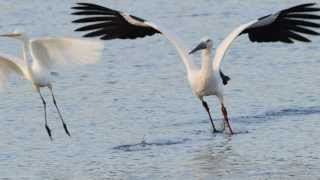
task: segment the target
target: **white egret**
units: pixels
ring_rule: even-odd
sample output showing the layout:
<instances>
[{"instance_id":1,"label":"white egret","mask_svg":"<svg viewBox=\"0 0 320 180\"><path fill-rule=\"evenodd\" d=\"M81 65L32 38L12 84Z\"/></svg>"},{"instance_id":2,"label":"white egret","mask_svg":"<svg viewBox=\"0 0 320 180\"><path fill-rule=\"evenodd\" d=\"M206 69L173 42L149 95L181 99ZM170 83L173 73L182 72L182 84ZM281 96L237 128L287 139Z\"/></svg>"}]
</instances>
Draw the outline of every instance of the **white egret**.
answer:
<instances>
[{"instance_id":1,"label":"white egret","mask_svg":"<svg viewBox=\"0 0 320 180\"><path fill-rule=\"evenodd\" d=\"M123 12L118 11L94 4L88 3L78 3L78 6L73 7L76 11L72 14L87 16L72 22L77 23L91 23L77 29L75 31L91 31L83 36L86 37L99 37L103 40L116 39L133 39L148 36L159 33L163 35L174 45L186 68L187 72L187 76L193 92L200 100L209 115L214 132L216 132L210 113L209 107L203 97L213 95L218 97L225 122L224 125L228 127L231 134L233 134L229 121L227 111L224 102L223 89L223 85L227 82L228 78L221 73L220 66L223 57L233 41L242 34L249 34L249 39L253 42L276 42L293 43L294 41L311 42L300 34L316 35L320 34L308 28L319 28L320 25L306 20L319 20L320 16L312 13L320 10L314 7L315 3L303 4L286 9L277 12L246 23L238 27L228 35L218 47L214 59L211 61L211 49L213 44L211 40L207 38L202 41L190 54L198 50L202 50L202 63L200 68L195 66L186 50L175 38L165 31L159 28L154 24L143 19Z\"/></svg>"},{"instance_id":2,"label":"white egret","mask_svg":"<svg viewBox=\"0 0 320 180\"><path fill-rule=\"evenodd\" d=\"M23 59L17 58L2 54L0 54L0 85L4 85L11 72L13 72L23 77L31 82L33 87L39 94L42 101L44 110L45 126L47 132L51 140L52 140L51 130L48 125L47 121L46 102L41 93L40 88L47 87L51 92L53 101L62 123L66 134L70 136L67 126L58 107L53 91L53 88L50 77L51 70L58 65L62 67L73 64L82 64L95 63L100 58L103 48L103 43L100 41L91 40L75 38L53 38L49 37L43 38L29 39L24 33L14 32L13 33L3 34L0 36L13 38L23 42ZM32 58L32 63L28 63L28 53Z\"/></svg>"}]
</instances>

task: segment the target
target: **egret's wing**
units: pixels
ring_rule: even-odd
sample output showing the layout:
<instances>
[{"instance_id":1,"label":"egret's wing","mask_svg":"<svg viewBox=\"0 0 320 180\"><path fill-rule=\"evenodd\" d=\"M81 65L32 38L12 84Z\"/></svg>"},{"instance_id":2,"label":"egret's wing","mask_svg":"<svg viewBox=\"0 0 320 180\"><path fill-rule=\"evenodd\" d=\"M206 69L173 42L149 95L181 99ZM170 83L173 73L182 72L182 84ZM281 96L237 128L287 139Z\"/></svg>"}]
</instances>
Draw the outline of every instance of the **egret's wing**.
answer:
<instances>
[{"instance_id":1,"label":"egret's wing","mask_svg":"<svg viewBox=\"0 0 320 180\"><path fill-rule=\"evenodd\" d=\"M303 4L286 9L280 11L276 13L262 17L257 20L241 25L228 35L225 40L221 43L217 49L216 54L213 65L213 69L219 69L220 64L223 58L223 57L233 41L242 34L247 34L251 42L273 42L294 43L294 41L311 42L310 40L305 37L305 35L320 35L320 34L311 28L320 28L320 24L311 21L320 20L320 16L312 13L320 11L320 8L316 8L314 3L309 3L307 4Z\"/></svg>"},{"instance_id":2,"label":"egret's wing","mask_svg":"<svg viewBox=\"0 0 320 180\"><path fill-rule=\"evenodd\" d=\"M71 8L76 10L72 15L80 15L85 17L72 21L75 23L90 23L86 25L75 30L76 31L89 31L89 33L85 34L84 37L99 37L103 40L120 39L134 39L153 35L158 33L163 35L174 45L178 52L185 65L190 69L195 68L185 48L182 47L175 38L168 33L161 30L155 25L141 18L122 12L94 4L88 3L79 3L74 7Z\"/></svg>"},{"instance_id":3,"label":"egret's wing","mask_svg":"<svg viewBox=\"0 0 320 180\"><path fill-rule=\"evenodd\" d=\"M29 77L26 71L27 71L25 67L22 62L23 62L21 59L9 56L4 54L0 54L0 87L4 87L5 83L6 83L8 78L9 78L10 74L15 73L27 79L29 79Z\"/></svg>"},{"instance_id":4,"label":"egret's wing","mask_svg":"<svg viewBox=\"0 0 320 180\"><path fill-rule=\"evenodd\" d=\"M100 58L102 54L103 48L103 42L99 41L85 39L73 38L37 38L30 41L31 55L33 56L34 60L42 66L49 68L51 68L54 66L64 66L74 64L91 64L97 62Z\"/></svg>"}]
</instances>

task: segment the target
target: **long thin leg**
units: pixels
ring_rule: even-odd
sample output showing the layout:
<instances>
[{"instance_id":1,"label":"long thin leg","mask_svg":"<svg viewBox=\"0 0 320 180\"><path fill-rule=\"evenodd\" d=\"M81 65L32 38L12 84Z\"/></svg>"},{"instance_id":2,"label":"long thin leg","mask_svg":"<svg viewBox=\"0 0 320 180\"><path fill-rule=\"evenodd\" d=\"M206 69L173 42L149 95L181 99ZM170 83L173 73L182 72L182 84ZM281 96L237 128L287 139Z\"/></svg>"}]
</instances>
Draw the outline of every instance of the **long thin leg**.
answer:
<instances>
[{"instance_id":1,"label":"long thin leg","mask_svg":"<svg viewBox=\"0 0 320 180\"><path fill-rule=\"evenodd\" d=\"M221 110L224 116L225 123L228 127L231 134L234 134L232 130L229 122L228 115L227 111L223 103L221 105Z\"/></svg>"},{"instance_id":2,"label":"long thin leg","mask_svg":"<svg viewBox=\"0 0 320 180\"><path fill-rule=\"evenodd\" d=\"M203 106L206 110L209 116L213 130L214 133L219 131L216 130L216 129L212 119L208 105L206 101L202 100L202 104Z\"/></svg>"},{"instance_id":3,"label":"long thin leg","mask_svg":"<svg viewBox=\"0 0 320 180\"><path fill-rule=\"evenodd\" d=\"M63 127L65 131L68 136L71 136L68 130L66 123L65 123L60 111L57 105L56 100L54 96L54 94L52 88L53 87L49 87L49 88L51 92L54 104L58 113L60 118L63 125Z\"/></svg>"},{"instance_id":4,"label":"long thin leg","mask_svg":"<svg viewBox=\"0 0 320 180\"><path fill-rule=\"evenodd\" d=\"M46 104L46 102L43 97L40 91L40 89L38 89L39 94L42 100L44 109L45 124L45 128L48 134L51 141L53 140L52 137L51 131L48 125L47 120Z\"/></svg>"}]
</instances>

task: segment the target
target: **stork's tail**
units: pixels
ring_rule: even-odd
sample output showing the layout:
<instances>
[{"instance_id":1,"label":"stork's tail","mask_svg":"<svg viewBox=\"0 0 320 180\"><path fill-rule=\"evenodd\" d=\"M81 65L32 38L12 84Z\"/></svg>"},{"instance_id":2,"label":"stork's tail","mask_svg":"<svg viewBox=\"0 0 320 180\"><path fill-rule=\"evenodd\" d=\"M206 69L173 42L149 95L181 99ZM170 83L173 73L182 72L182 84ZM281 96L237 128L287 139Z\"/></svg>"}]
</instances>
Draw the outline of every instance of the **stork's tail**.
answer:
<instances>
[{"instance_id":1,"label":"stork's tail","mask_svg":"<svg viewBox=\"0 0 320 180\"><path fill-rule=\"evenodd\" d=\"M231 78L223 73L221 69L220 71L220 75L222 79L222 81L224 85L227 85L229 80L231 80Z\"/></svg>"}]
</instances>

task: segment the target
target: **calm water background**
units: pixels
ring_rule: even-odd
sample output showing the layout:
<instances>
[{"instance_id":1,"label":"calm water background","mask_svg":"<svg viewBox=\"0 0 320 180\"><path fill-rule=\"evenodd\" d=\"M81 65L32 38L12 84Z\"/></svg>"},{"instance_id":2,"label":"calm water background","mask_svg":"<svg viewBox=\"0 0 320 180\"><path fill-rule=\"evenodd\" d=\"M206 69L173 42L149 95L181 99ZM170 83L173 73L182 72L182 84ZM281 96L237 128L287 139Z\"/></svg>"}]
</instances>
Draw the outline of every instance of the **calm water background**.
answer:
<instances>
[{"instance_id":1,"label":"calm water background","mask_svg":"<svg viewBox=\"0 0 320 180\"><path fill-rule=\"evenodd\" d=\"M185 70L172 46L160 35L135 41L117 40L106 42L103 60L97 65L77 67L71 70L63 71L55 79L54 87L58 101L71 131L72 137L68 138L64 133L48 92L44 91L49 104L49 123L53 130L54 141L50 142L43 125L43 111L41 101L37 93L32 91L31 84L16 77L11 77L7 89L0 93L0 180L24 179L28 180L135 179L320 179L320 173L320 75L320 37L313 37L314 42L309 44L299 43L290 46L278 43L274 44L251 44L244 35L237 40L223 62L223 69L232 79L230 85L226 87L226 101L233 127L239 134L232 136L225 134L212 134L208 118L199 101L192 94L185 76ZM179 35L186 48L190 49L196 45L203 36L210 36L214 41L215 46L235 27L248 21L286 7L308 1L296 0L253 0L239 1L235 0L221 1L216 0L154 1L102 0L96 2L143 17ZM69 8L77 1L0 0L0 32L8 32L17 29L25 31L32 37L43 36L82 36L72 31L76 26L70 23L73 18ZM21 43L3 38L0 43L1 51L19 56ZM209 97L208 100L217 124L221 124L221 112L215 97ZM194 61L200 63L199 54L195 54Z\"/></svg>"}]
</instances>

